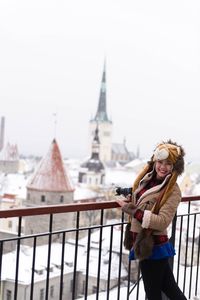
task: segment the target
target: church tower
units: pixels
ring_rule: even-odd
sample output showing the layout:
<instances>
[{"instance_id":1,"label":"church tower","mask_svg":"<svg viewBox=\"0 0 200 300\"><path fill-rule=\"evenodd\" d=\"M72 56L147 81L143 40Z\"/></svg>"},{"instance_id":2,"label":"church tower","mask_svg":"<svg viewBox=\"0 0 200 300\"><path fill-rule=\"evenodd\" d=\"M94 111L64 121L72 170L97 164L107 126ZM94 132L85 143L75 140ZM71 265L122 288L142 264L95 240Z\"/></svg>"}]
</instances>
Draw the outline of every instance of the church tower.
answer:
<instances>
[{"instance_id":1,"label":"church tower","mask_svg":"<svg viewBox=\"0 0 200 300\"><path fill-rule=\"evenodd\" d=\"M83 183L87 185L88 187L93 188L104 184L105 173L105 169L104 166L99 157L100 143L98 133L98 124L97 124L94 137L92 144L92 148L91 155L90 159L85 162L81 165L81 168L79 174L79 180L78 178L79 183Z\"/></svg>"},{"instance_id":2,"label":"church tower","mask_svg":"<svg viewBox=\"0 0 200 300\"><path fill-rule=\"evenodd\" d=\"M101 84L100 93L97 111L95 116L90 122L90 133L91 139L90 137L91 142L93 141L95 134L96 125L98 122L98 126L99 134L98 132L100 143L100 148L99 153L100 159L102 162L106 162L111 160L112 142L112 121L108 118L106 106L106 98L107 94L106 87L106 65L104 62L104 66Z\"/></svg>"}]
</instances>

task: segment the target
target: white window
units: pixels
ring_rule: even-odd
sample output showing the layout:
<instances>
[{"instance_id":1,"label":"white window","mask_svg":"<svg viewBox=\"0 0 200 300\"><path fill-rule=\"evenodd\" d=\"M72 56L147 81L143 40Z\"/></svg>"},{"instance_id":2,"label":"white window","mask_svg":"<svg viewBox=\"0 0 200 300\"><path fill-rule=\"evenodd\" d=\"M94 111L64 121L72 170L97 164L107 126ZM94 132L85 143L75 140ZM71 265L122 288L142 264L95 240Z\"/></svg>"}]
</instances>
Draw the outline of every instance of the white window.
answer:
<instances>
[{"instance_id":1,"label":"white window","mask_svg":"<svg viewBox=\"0 0 200 300\"><path fill-rule=\"evenodd\" d=\"M45 297L44 293L44 289L40 289L40 300L44 300L44 295Z\"/></svg>"},{"instance_id":2,"label":"white window","mask_svg":"<svg viewBox=\"0 0 200 300\"><path fill-rule=\"evenodd\" d=\"M11 300L12 296L12 291L11 290L7 290L6 293L6 300Z\"/></svg>"},{"instance_id":3,"label":"white window","mask_svg":"<svg viewBox=\"0 0 200 300\"><path fill-rule=\"evenodd\" d=\"M41 202L45 202L45 195L41 195Z\"/></svg>"},{"instance_id":4,"label":"white window","mask_svg":"<svg viewBox=\"0 0 200 300\"><path fill-rule=\"evenodd\" d=\"M109 135L110 137L110 132L106 131L103 133L103 135L108 137Z\"/></svg>"},{"instance_id":5,"label":"white window","mask_svg":"<svg viewBox=\"0 0 200 300\"><path fill-rule=\"evenodd\" d=\"M12 227L12 221L10 219L8 222L8 228L11 229Z\"/></svg>"},{"instance_id":6,"label":"white window","mask_svg":"<svg viewBox=\"0 0 200 300\"><path fill-rule=\"evenodd\" d=\"M50 289L50 297L53 298L54 296L54 286L51 286Z\"/></svg>"}]
</instances>

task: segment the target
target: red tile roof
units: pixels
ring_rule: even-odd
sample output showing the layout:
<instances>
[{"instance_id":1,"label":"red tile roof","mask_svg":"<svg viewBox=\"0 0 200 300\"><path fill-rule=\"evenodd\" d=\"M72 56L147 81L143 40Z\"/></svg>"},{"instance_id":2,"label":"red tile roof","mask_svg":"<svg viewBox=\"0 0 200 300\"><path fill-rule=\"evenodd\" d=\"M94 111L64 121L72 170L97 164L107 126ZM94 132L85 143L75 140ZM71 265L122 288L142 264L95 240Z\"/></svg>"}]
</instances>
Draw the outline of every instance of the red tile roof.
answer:
<instances>
[{"instance_id":1,"label":"red tile roof","mask_svg":"<svg viewBox=\"0 0 200 300\"><path fill-rule=\"evenodd\" d=\"M29 189L41 191L58 192L70 192L74 191L74 189L70 181L70 179L65 170L60 151L57 143L55 139L54 139L46 156L42 160L38 168L28 184L27 187Z\"/></svg>"}]
</instances>

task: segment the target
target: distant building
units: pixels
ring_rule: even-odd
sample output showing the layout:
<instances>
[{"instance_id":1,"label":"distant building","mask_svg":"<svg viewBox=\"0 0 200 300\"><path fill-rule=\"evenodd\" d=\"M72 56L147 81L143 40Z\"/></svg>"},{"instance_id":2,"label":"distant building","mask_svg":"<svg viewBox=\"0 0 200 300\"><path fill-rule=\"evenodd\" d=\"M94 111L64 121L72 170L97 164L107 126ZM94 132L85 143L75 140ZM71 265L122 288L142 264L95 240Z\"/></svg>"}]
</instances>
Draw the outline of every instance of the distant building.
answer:
<instances>
[{"instance_id":1,"label":"distant building","mask_svg":"<svg viewBox=\"0 0 200 300\"><path fill-rule=\"evenodd\" d=\"M186 171L181 177L182 180L181 181L179 184L181 191L184 196L189 195L193 194L192 193L193 187L194 189L194 184L191 178L190 173L189 175ZM179 180L180 182L180 179Z\"/></svg>"},{"instance_id":2,"label":"distant building","mask_svg":"<svg viewBox=\"0 0 200 300\"><path fill-rule=\"evenodd\" d=\"M17 173L19 170L19 154L17 144L11 144L8 142L6 146L4 146L5 130L5 117L1 117L0 136L0 172L9 174L10 173Z\"/></svg>"},{"instance_id":3,"label":"distant building","mask_svg":"<svg viewBox=\"0 0 200 300\"><path fill-rule=\"evenodd\" d=\"M11 238L11 240L7 242L8 243L4 243L4 253L11 252L9 251L14 251L16 248L16 242L12 241L12 238L17 236L18 232L19 220L16 216L16 218L0 218L0 239L7 239ZM21 204L21 199L17 198L18 197L14 194L3 194L0 198L0 210L7 210L20 207L22 203ZM22 230L23 232L24 224L24 218L22 221Z\"/></svg>"},{"instance_id":4,"label":"distant building","mask_svg":"<svg viewBox=\"0 0 200 300\"><path fill-rule=\"evenodd\" d=\"M73 202L73 196L74 188L73 188L69 177L65 170L61 155L60 150L57 143L55 139L54 139L47 154L41 161L36 171L33 175L29 181L27 185L27 206L53 205L58 204L65 204Z\"/></svg>"},{"instance_id":5,"label":"distant building","mask_svg":"<svg viewBox=\"0 0 200 300\"><path fill-rule=\"evenodd\" d=\"M61 272L63 270L63 295L62 299L72 299L72 293L74 274L74 264L76 263L76 280L75 299L85 296L86 278L86 266L88 258L88 248L87 239L79 239L78 245L72 241L65 243L63 248L61 243L51 243L51 256L49 272L49 299L59 299ZM113 229L113 241L115 250L110 253L109 244L110 235L109 228L104 228L101 242L102 251L100 269L100 277L97 272L97 266L100 246L97 240L99 232L95 231L91 234L90 253L90 259L88 271L88 284L87 291L88 295L93 294L97 288L97 278L99 281L99 292L107 290L108 282L108 275L109 259L111 259L110 272L109 279L110 289L117 287L119 283L118 276L120 268L120 277L122 282L127 280L128 272L128 251L123 249L123 253L120 252L120 241L121 231L115 227ZM18 299L30 299L32 274L32 269L34 272L34 287L33 300L45 299L45 294L47 275L47 264L49 249L49 245L37 246L35 250L35 257L32 256L34 252L32 247L27 247L21 244L19 253L20 259L18 278L19 285L18 292ZM2 299L13 299L15 287L16 248L14 251L3 255L1 273L2 290L1 291ZM130 265L135 274L137 266L134 262ZM76 262L74 255L77 248ZM8 269L8 265L14 267ZM33 258L34 259L34 270L33 266ZM122 264L119 262L122 258ZM62 262L62 256L63 254L63 265ZM10 298L6 297L10 294Z\"/></svg>"},{"instance_id":6,"label":"distant building","mask_svg":"<svg viewBox=\"0 0 200 300\"><path fill-rule=\"evenodd\" d=\"M70 181L70 179L65 169L61 154L57 143L55 138L52 143L48 153L41 161L35 173L31 178L27 185L27 193L26 206L40 206L66 204L72 203L73 199L74 189ZM38 222L32 217L27 217L25 225L25 233L34 234L32 233L45 232L49 227L49 219L45 216L41 216ZM54 222L56 225L56 229L61 229L64 223L66 227L73 226L73 218L72 214L68 213L67 215L63 214L58 217L56 214L54 217ZM42 240L41 244L48 242Z\"/></svg>"},{"instance_id":7,"label":"distant building","mask_svg":"<svg viewBox=\"0 0 200 300\"><path fill-rule=\"evenodd\" d=\"M32 268L33 252L33 248L24 245L20 245L20 260L18 278L18 286L17 299L22 299L26 300L31 299L36 300L45 299L46 288L47 268L45 264L47 260L48 249L48 245L36 247L36 252L34 268L34 286L33 299L31 296L31 282ZM61 266L60 254L61 248L61 244L53 244L51 247L51 264L49 270L49 295L48 299L52 299L56 300L59 299L60 287L60 277L61 267L63 267L63 299L72 299L73 270L73 266L69 266L70 258L65 257L65 264ZM15 258L16 254L16 248L14 251L3 255L2 271L1 276L1 294L0 299L14 299L15 291L15 274L16 262Z\"/></svg>"},{"instance_id":8,"label":"distant building","mask_svg":"<svg viewBox=\"0 0 200 300\"><path fill-rule=\"evenodd\" d=\"M20 199L17 198L16 195L12 194L5 194L2 196L0 196L0 209L3 210L7 210L15 208L19 208L21 206L21 202ZM0 231L9 232L16 234L18 231L18 218L0 218Z\"/></svg>"},{"instance_id":9,"label":"distant building","mask_svg":"<svg viewBox=\"0 0 200 300\"><path fill-rule=\"evenodd\" d=\"M105 176L105 169L103 164L100 159L100 149L101 145L99 139L99 135L98 124L95 131L94 139L93 137L91 156L90 159L83 163L81 166L79 173L79 180L78 178L79 183L83 183L87 185L88 187L93 188L104 184Z\"/></svg>"},{"instance_id":10,"label":"distant building","mask_svg":"<svg viewBox=\"0 0 200 300\"><path fill-rule=\"evenodd\" d=\"M90 140L92 144L95 133L96 124L98 123L99 133L100 147L99 156L101 161L106 164L110 165L110 166L116 162L123 164L125 164L136 157L134 154L128 151L125 143L113 143L112 136L112 129L113 125L111 119L110 121L107 114L106 101L107 100L106 93L106 66L104 63L104 66L101 84L100 94L97 111L95 117L90 120Z\"/></svg>"},{"instance_id":11,"label":"distant building","mask_svg":"<svg viewBox=\"0 0 200 300\"><path fill-rule=\"evenodd\" d=\"M118 162L123 165L129 162L134 159L135 159L135 155L133 153L129 152L127 148L125 138L123 143L113 143L112 146L112 151L111 160L114 162Z\"/></svg>"}]
</instances>

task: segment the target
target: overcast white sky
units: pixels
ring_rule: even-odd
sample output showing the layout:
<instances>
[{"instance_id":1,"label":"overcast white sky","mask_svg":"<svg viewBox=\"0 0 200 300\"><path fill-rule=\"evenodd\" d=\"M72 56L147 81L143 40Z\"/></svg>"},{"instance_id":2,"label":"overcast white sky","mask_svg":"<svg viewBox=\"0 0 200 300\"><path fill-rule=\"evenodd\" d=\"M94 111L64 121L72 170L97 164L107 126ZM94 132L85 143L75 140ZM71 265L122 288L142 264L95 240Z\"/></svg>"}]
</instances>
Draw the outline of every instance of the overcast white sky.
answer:
<instances>
[{"instance_id":1,"label":"overcast white sky","mask_svg":"<svg viewBox=\"0 0 200 300\"><path fill-rule=\"evenodd\" d=\"M89 130L89 119L96 114L104 59L106 55L107 69L107 112L113 123L114 142L122 142L126 136L128 149L135 151L140 146L141 156L149 158L155 145L164 139L171 138L184 146L189 160L200 160L199 126L200 116L200 1L168 0L170 1L154 0L135 1L131 0L36 0L32 1L28 0L0 0L0 115L6 116L6 141L18 144L21 153L45 155L54 136L54 122L53 113L57 112L57 120L56 137L64 157L84 157L88 155Z\"/></svg>"}]
</instances>

